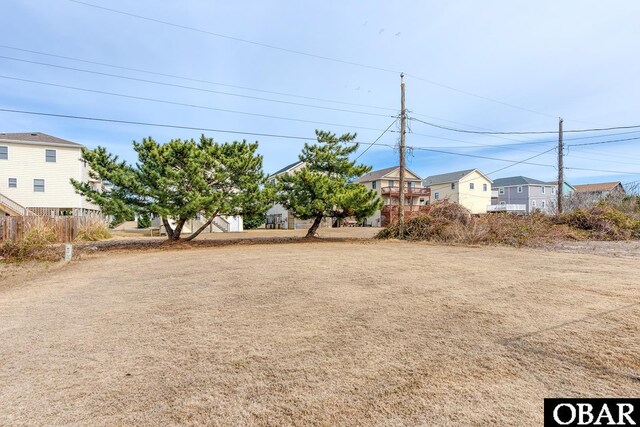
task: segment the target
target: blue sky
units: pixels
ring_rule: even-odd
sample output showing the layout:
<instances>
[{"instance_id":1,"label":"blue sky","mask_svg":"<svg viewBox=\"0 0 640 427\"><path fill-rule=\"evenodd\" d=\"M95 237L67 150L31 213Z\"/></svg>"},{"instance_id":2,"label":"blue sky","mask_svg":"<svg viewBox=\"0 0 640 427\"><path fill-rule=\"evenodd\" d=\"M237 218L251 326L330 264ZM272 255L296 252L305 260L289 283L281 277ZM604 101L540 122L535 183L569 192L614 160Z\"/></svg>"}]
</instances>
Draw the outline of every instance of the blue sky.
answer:
<instances>
[{"instance_id":1,"label":"blue sky","mask_svg":"<svg viewBox=\"0 0 640 427\"><path fill-rule=\"evenodd\" d=\"M202 30L194 31L102 10L68 0L9 0L3 4L3 24L0 28L0 108L239 131L313 137L316 128L337 132L358 132L358 141L372 142L388 127L399 110L399 71L405 71L407 109L412 117L445 126L506 131L557 130L557 116L565 117L565 129L573 129L640 124L640 25L640 1L463 1L449 2L367 1L278 2L164 1L85 0L89 3ZM0 132L40 131L81 143L91 148L101 144L129 161L136 160L130 142L151 134L158 141L199 136L199 131L83 121L0 112ZM406 144L471 155L519 161L553 148L556 135L497 137L450 132L412 120ZM640 140L617 143L569 148L566 167L637 172L633 174L567 169L566 176L571 183L619 180L626 182L640 180ZM409 167L422 176L476 167L486 173L508 166L508 162L413 149L409 154ZM304 141L280 138L205 132L219 141L238 139L259 140L266 172L272 172L296 160ZM554 150L530 161L546 166L519 164L493 174L492 178L520 175L546 180L555 179ZM386 146L373 146L359 159L377 169L397 164L397 152ZM26 50L178 76L192 80L156 75L32 53ZM155 102L20 81L15 78L163 101ZM19 61L15 59L118 75L130 80ZM378 140L382 144L396 144L399 135L395 126ZM574 142L589 142L640 136L639 132L588 139ZM222 94L215 91L323 107L317 108ZM166 85L137 81L130 78L158 81ZM222 112L213 109L232 110L256 115ZM568 144L573 137L599 134L565 135ZM258 115L277 116L294 120L282 120ZM169 86L165 84L194 87L200 90ZM372 67L355 66L340 61L362 64Z\"/></svg>"}]
</instances>

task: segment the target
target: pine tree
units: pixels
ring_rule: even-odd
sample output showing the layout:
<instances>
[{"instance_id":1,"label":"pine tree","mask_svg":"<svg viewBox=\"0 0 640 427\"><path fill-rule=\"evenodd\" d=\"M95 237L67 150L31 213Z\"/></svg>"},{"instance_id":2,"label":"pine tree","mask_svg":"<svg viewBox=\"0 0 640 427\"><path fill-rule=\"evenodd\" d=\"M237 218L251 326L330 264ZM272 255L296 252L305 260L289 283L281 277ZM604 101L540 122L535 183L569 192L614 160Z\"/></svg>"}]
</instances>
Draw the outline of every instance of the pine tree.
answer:
<instances>
[{"instance_id":1,"label":"pine tree","mask_svg":"<svg viewBox=\"0 0 640 427\"><path fill-rule=\"evenodd\" d=\"M264 190L265 178L262 169L262 156L255 154L259 143L236 142L219 144L202 135L199 141L175 139L161 145L149 137L133 144L139 160L134 166L120 160L102 147L91 150L83 150L82 158L88 163L91 176L107 184L101 189L95 189L89 184L71 180L77 192L100 206L104 213L113 215L136 213L157 215L161 218L170 240L180 240L184 223L199 214L208 219L199 229L194 231L185 240L191 240L208 227L217 215L242 215L246 210L253 213L268 210L268 201ZM175 220L175 228L170 225L169 218Z\"/></svg>"},{"instance_id":2,"label":"pine tree","mask_svg":"<svg viewBox=\"0 0 640 427\"><path fill-rule=\"evenodd\" d=\"M278 198L280 203L297 217L303 219L313 219L314 221L307 233L306 237L314 237L323 217L339 218L354 217L361 221L381 208L382 202L375 191L366 189L364 185L353 182L359 177L369 172L372 167L364 165L356 165L356 161L350 161L348 156L358 150L358 144L351 145L357 134L344 134L339 137L329 132L316 130L317 144L305 144L299 159L305 163L305 167L295 173L279 177L278 182L279 191Z\"/></svg>"}]
</instances>

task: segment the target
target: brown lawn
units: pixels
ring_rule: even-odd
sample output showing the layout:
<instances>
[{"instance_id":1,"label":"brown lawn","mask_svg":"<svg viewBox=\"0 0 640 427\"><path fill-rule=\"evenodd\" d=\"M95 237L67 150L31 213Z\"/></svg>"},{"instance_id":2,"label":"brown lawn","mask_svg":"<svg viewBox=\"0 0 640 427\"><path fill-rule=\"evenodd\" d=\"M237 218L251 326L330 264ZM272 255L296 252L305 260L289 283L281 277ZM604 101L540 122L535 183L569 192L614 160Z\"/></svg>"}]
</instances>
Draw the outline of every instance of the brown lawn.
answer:
<instances>
[{"instance_id":1,"label":"brown lawn","mask_svg":"<svg viewBox=\"0 0 640 427\"><path fill-rule=\"evenodd\" d=\"M0 267L0 425L490 425L542 425L543 398L558 396L638 396L640 392L640 287L638 258L620 258L524 249L451 247L399 242L332 242L237 245L196 249L102 253L83 261L45 267Z\"/></svg>"}]
</instances>

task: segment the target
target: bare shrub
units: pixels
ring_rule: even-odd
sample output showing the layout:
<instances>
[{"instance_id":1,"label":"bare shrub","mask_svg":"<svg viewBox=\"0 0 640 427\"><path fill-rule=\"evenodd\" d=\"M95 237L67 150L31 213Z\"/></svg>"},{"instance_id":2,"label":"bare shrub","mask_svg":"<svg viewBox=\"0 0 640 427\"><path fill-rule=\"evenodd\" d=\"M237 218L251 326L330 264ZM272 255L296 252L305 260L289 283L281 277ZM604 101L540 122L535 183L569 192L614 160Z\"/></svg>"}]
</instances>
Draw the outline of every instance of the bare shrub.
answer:
<instances>
[{"instance_id":1,"label":"bare shrub","mask_svg":"<svg viewBox=\"0 0 640 427\"><path fill-rule=\"evenodd\" d=\"M489 214L478 217L469 215L467 210L454 203L436 203L424 214L406 221L403 239L412 240L422 240L445 243L480 244L499 244L515 246L537 246L563 240L622 240L640 238L640 221L635 215L640 215L640 207L636 206L638 199L628 200L628 213L615 207L603 204L557 216L551 216L540 213L524 216L502 213ZM378 234L378 238L392 238L398 236L399 228L397 223L393 223Z\"/></svg>"},{"instance_id":2,"label":"bare shrub","mask_svg":"<svg viewBox=\"0 0 640 427\"><path fill-rule=\"evenodd\" d=\"M76 241L94 241L106 239L111 237L111 233L109 227L109 222L103 217L95 215L84 216L78 228Z\"/></svg>"},{"instance_id":3,"label":"bare shrub","mask_svg":"<svg viewBox=\"0 0 640 427\"><path fill-rule=\"evenodd\" d=\"M0 255L10 260L22 260L26 259L45 260L55 260L60 258L57 250L50 245L56 241L57 237L55 229L50 222L43 218L36 218L29 222L22 240L18 241L9 241L3 242L0 246Z\"/></svg>"}]
</instances>

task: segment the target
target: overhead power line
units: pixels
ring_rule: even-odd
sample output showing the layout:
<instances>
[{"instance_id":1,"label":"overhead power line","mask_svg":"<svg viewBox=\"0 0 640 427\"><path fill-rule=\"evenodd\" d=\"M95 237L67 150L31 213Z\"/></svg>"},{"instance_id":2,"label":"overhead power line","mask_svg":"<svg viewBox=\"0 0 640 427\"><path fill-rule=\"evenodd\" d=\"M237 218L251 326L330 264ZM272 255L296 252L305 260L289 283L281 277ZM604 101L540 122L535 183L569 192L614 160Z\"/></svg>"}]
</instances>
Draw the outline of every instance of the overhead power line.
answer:
<instances>
[{"instance_id":1,"label":"overhead power line","mask_svg":"<svg viewBox=\"0 0 640 427\"><path fill-rule=\"evenodd\" d=\"M77 120L136 125L165 128L170 128L225 133L280 138L302 140L316 140L316 138L298 136L231 130L218 129L202 127L188 126L125 120L74 115L61 114L33 111L3 108L0 108L0 112L52 117ZM517 164L521 163L538 166L551 167L555 167L552 165L534 163L484 156L469 154L452 152L444 150L436 150L420 146L413 145L406 147L416 150L435 152L452 155L492 160ZM373 143L358 141L353 141L354 144L368 144L396 149L394 144L386 144L374 141Z\"/></svg>"},{"instance_id":2,"label":"overhead power line","mask_svg":"<svg viewBox=\"0 0 640 427\"><path fill-rule=\"evenodd\" d=\"M414 118L412 119L414 120L427 125L438 128L455 132L464 133L486 135L524 135L547 134L557 134L558 130L542 131L480 131L455 128L444 126ZM571 130L563 130L564 133L596 132L613 130L628 129L640 128L640 125L631 125L627 126L623 126L600 128L577 129Z\"/></svg>"},{"instance_id":3,"label":"overhead power line","mask_svg":"<svg viewBox=\"0 0 640 427\"><path fill-rule=\"evenodd\" d=\"M279 51L353 66L395 74L400 74L400 71L378 66L351 61L341 59L283 47L224 34L154 18L120 10L106 7L79 0L69 0L70 2L117 14L185 30L252 45ZM556 115L541 112L509 103L490 97L476 94L472 92L460 89L412 74L405 74L417 80L473 97L523 111L547 117L556 117Z\"/></svg>"},{"instance_id":4,"label":"overhead power line","mask_svg":"<svg viewBox=\"0 0 640 427\"><path fill-rule=\"evenodd\" d=\"M393 108L377 106L316 97L267 90L206 80L177 75L130 67L122 66L61 55L26 49L0 44L0 48L8 49L23 52L78 62L140 73L183 80L188 81L251 91L276 95L317 101L338 104L369 108L390 111L397 111Z\"/></svg>"},{"instance_id":5,"label":"overhead power line","mask_svg":"<svg viewBox=\"0 0 640 427\"><path fill-rule=\"evenodd\" d=\"M139 82L197 91L218 94L227 96L238 97L257 100L312 108L351 113L382 117L389 117L389 114L383 114L336 108L331 107L307 104L273 99L220 91L163 82L126 76L89 70L46 63L4 56L0 55L0 59L4 59L56 68L97 75L105 76Z\"/></svg>"},{"instance_id":6,"label":"overhead power line","mask_svg":"<svg viewBox=\"0 0 640 427\"><path fill-rule=\"evenodd\" d=\"M398 118L395 118L391 123L373 142L369 144L369 146L356 157L354 161L356 161L363 155L373 146L386 134L393 125L397 122Z\"/></svg>"},{"instance_id":7,"label":"overhead power line","mask_svg":"<svg viewBox=\"0 0 640 427\"><path fill-rule=\"evenodd\" d=\"M618 139L612 140L598 141L596 142L584 143L571 144L568 146L573 147L582 146L597 145L608 144L613 143L630 141L635 140L639 140L640 138L640 137L636 137L632 138Z\"/></svg>"},{"instance_id":8,"label":"overhead power line","mask_svg":"<svg viewBox=\"0 0 640 427\"><path fill-rule=\"evenodd\" d=\"M0 75L0 78L48 86L106 95L152 102L207 110L267 118L290 121L305 123L317 124L367 130L380 131L383 129L372 128L360 126L340 124L300 119L288 117L277 116L226 109L201 105L195 104L178 102L153 98L130 95L106 91L84 88L26 79L19 78L10 76Z\"/></svg>"}]
</instances>

